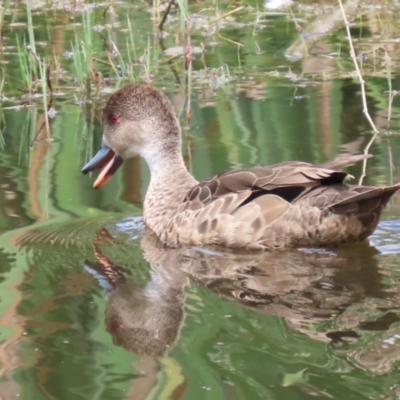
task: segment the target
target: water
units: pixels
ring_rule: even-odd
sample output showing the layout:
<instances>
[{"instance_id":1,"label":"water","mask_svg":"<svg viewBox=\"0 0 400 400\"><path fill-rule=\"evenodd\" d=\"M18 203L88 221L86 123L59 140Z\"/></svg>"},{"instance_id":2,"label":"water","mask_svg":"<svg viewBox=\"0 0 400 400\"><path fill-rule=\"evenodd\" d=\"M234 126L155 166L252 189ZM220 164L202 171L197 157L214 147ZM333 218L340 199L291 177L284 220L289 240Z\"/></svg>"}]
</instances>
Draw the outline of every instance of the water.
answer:
<instances>
[{"instance_id":1,"label":"water","mask_svg":"<svg viewBox=\"0 0 400 400\"><path fill-rule=\"evenodd\" d=\"M14 37L25 37L26 5L5 3L2 64L6 79L0 121L2 144L0 151L0 392L3 399L284 399L332 398L337 399L399 399L400 318L399 271L400 196L396 196L385 211L378 229L367 242L329 249L305 249L254 255L197 249L165 250L145 228L141 219L141 206L149 180L148 167L139 159L131 159L102 190L91 189L95 176L81 176L80 168L99 146L102 131L96 116L107 96L119 83L111 67L100 63L95 68L104 75L105 84L92 92L92 99L82 107L72 59L67 57L76 34L81 38L83 5L59 1L51 4L31 3L38 53L59 56L59 71L52 71L55 116L51 121L51 142L34 140L36 134L45 139L43 106L40 92L30 107L20 108L22 83ZM290 11L264 15L263 4L250 3L253 8L221 21L217 29L203 22L231 9L229 3L190 4L194 20L192 44L207 51L203 55L195 53L192 67L191 118L186 117L188 99L183 62L179 57L171 59L183 85L178 87L170 65L156 46L149 7L143 3L118 2L104 14L107 4L92 3L92 26L107 25L111 36L102 36L93 28L94 58L107 61L102 39L113 40L126 58L126 15L132 19L138 58L146 54L150 37L150 74L154 85L164 89L176 107L183 125L185 161L198 180L228 169L297 159L318 163L334 158L345 144L348 151L362 151L372 132L363 115L359 85L353 78L344 29L322 36L311 29L317 12L320 20L337 8L328 2L298 5L293 11L303 29L319 41L308 42L310 57L298 60L287 54L299 52L298 35ZM398 98L394 95L389 122L388 60L377 47L369 53L375 42L383 45L391 59L392 89L399 88L395 22L400 12L396 5L372 8L364 1L362 18L357 18L352 29L362 56L371 115L383 133L373 144L364 184L383 185L399 181L400 124ZM179 12L173 11L164 45L172 52L186 44L180 37ZM134 71L139 82L147 79L145 64L139 60ZM360 164L348 170L358 179L362 172Z\"/></svg>"}]
</instances>

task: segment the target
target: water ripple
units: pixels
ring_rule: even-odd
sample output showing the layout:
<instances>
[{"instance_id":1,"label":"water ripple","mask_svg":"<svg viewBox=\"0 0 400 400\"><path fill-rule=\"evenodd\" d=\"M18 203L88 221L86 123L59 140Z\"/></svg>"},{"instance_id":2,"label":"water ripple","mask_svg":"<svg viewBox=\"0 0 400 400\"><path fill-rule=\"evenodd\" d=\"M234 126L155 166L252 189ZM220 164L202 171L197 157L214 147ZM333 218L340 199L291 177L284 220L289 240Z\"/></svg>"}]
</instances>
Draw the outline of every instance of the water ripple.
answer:
<instances>
[{"instance_id":1,"label":"water ripple","mask_svg":"<svg viewBox=\"0 0 400 400\"><path fill-rule=\"evenodd\" d=\"M400 219L390 219L392 220L381 221L373 235L370 238L370 243L378 249L382 255L396 254L400 254Z\"/></svg>"}]
</instances>

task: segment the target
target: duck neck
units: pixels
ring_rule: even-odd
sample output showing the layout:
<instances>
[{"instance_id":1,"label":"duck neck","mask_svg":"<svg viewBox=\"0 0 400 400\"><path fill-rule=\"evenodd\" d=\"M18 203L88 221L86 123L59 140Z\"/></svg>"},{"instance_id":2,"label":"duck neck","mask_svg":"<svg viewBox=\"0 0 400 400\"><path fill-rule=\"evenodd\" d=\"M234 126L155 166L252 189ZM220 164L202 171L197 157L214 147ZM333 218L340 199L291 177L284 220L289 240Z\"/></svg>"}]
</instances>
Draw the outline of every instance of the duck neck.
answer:
<instances>
[{"instance_id":1,"label":"duck neck","mask_svg":"<svg viewBox=\"0 0 400 400\"><path fill-rule=\"evenodd\" d=\"M180 148L175 148L178 146L164 145L155 145L144 148L141 155L145 160L149 167L151 175L151 185L154 183L158 183L163 180L172 173L174 174L178 173L190 176L185 165Z\"/></svg>"},{"instance_id":2,"label":"duck neck","mask_svg":"<svg viewBox=\"0 0 400 400\"><path fill-rule=\"evenodd\" d=\"M188 171L185 164L182 156L179 139L178 143L172 143L156 145L143 149L141 154L146 161L150 169L151 177L150 184L144 202L144 218L149 227L154 230L156 225L160 225L161 221L167 222L177 211L185 195L197 182Z\"/></svg>"}]
</instances>

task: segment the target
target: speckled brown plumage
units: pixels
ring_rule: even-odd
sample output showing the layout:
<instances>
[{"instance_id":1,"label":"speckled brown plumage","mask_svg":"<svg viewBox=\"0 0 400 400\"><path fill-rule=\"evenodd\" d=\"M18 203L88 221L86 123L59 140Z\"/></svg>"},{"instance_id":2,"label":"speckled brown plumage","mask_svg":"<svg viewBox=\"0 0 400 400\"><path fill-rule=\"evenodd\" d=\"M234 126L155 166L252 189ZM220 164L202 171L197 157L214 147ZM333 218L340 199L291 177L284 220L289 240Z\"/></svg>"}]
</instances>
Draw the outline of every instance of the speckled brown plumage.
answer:
<instances>
[{"instance_id":1,"label":"speckled brown plumage","mask_svg":"<svg viewBox=\"0 0 400 400\"><path fill-rule=\"evenodd\" d=\"M316 166L303 162L285 162L270 166L228 171L199 184L188 172L182 159L180 128L172 106L166 97L158 90L146 85L128 85L111 96L104 110L103 117L104 132L103 141L117 157L125 159L138 154L145 158L151 170L151 180L144 204L144 218L147 224L165 244L172 247L221 245L233 248L260 250L293 246L313 246L336 245L343 242L362 240L369 236L376 228L381 213L391 196L399 189L400 185L381 188L349 185L343 183L348 175L335 169L365 159L364 155L353 156L323 165ZM114 123L109 116L118 116L118 122ZM95 168L86 166L85 172ZM100 179L96 187L103 183Z\"/></svg>"}]
</instances>

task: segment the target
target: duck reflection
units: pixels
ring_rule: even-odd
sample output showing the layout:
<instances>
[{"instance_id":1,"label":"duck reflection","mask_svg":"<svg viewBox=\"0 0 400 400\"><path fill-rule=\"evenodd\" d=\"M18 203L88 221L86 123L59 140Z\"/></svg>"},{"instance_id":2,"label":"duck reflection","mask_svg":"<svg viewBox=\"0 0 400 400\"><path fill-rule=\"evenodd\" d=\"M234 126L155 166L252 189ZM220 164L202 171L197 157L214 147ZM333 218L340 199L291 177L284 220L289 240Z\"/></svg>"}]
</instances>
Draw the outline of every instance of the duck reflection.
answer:
<instances>
[{"instance_id":1,"label":"duck reflection","mask_svg":"<svg viewBox=\"0 0 400 400\"><path fill-rule=\"evenodd\" d=\"M191 281L207 287L221 297L228 298L246 306L254 307L260 312L284 317L291 327L319 340L337 342L348 336L357 336L356 331L320 332L307 328L312 324L336 317L344 312L348 306L368 296L384 298L387 294L381 287L375 256L377 250L366 243L344 247L339 250L293 250L257 253L253 254L201 249L169 249L164 247L153 234L146 230L141 239L143 253L151 268L150 279L145 285L138 285L129 276L129 271L117 266L102 251L103 246L118 244L104 228L95 238L94 247L97 263L86 262L86 269L92 272L107 290L106 327L113 337L114 343L140 355L158 357L168 352L177 341L184 319L185 288Z\"/></svg>"},{"instance_id":2,"label":"duck reflection","mask_svg":"<svg viewBox=\"0 0 400 400\"><path fill-rule=\"evenodd\" d=\"M128 277L129 271L116 265L106 256L101 252L101 244L116 243L105 228L96 237L94 248L97 263L87 261L84 267L98 278L100 284L107 290L107 302L105 315L106 327L113 337L114 344L144 356L159 357L172 347L178 337L184 318L185 286L189 283L186 273L182 271L174 258L176 253L166 257L167 252L159 253L155 248L151 262L151 279L142 287Z\"/></svg>"}]
</instances>

